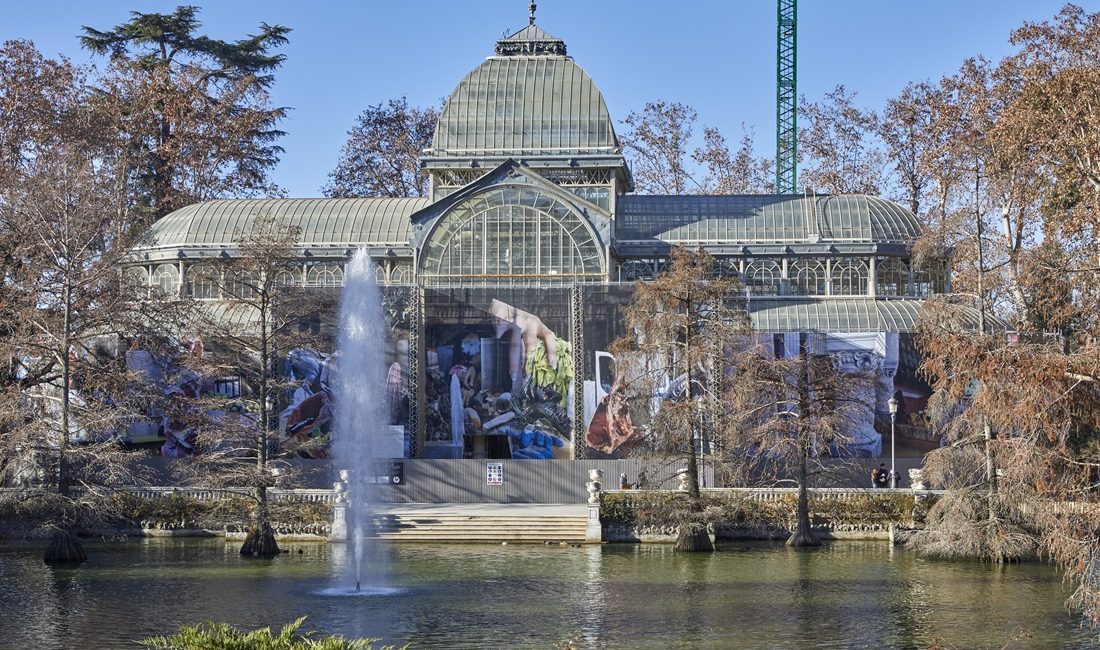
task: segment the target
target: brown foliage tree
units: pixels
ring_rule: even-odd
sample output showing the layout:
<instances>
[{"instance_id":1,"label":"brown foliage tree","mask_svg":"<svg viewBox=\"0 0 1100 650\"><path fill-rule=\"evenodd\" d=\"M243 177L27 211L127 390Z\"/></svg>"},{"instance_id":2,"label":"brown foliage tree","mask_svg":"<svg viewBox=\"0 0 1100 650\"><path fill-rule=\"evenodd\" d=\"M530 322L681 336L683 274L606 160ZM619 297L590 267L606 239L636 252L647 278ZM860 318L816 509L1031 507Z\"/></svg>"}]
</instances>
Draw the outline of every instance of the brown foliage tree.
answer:
<instances>
[{"instance_id":1,"label":"brown foliage tree","mask_svg":"<svg viewBox=\"0 0 1100 650\"><path fill-rule=\"evenodd\" d=\"M126 343L138 332L152 342L173 323L173 312L147 296L143 283L121 269L135 240L126 233L115 205L117 182L112 165L104 164L113 143L104 140L97 120L84 101L87 95L77 73L65 62L46 62L25 44L14 44L0 56L0 69L10 74L4 96L21 95L35 113L5 120L6 163L0 176L0 244L4 252L4 272L0 279L0 307L6 318L0 333L0 357L6 361L0 382L0 456L8 466L8 480L30 488L52 486L47 492L33 492L40 501L41 523L55 531L47 559L83 559L83 553L72 534L79 523L94 524L106 517L107 495L112 487L140 481L132 457L123 453L117 437L148 402L143 386L127 374L122 358Z\"/></svg>"},{"instance_id":2,"label":"brown foliage tree","mask_svg":"<svg viewBox=\"0 0 1100 650\"><path fill-rule=\"evenodd\" d=\"M699 488L698 450L715 441L715 414L725 408L719 390L719 355L725 340L748 329L747 317L742 309L737 309L741 287L739 280L717 274L714 259L703 251L693 252L683 248L672 250L670 267L654 281L637 283L630 305L622 311L628 335L613 344L627 399L647 411L654 396L662 394L662 386L670 386L657 412L649 417L643 451L684 465L687 487L685 516L681 522L677 544L679 550L693 551L714 549L707 534Z\"/></svg>"},{"instance_id":3,"label":"brown foliage tree","mask_svg":"<svg viewBox=\"0 0 1100 650\"><path fill-rule=\"evenodd\" d=\"M132 184L128 192L138 212L138 227L190 203L211 198L269 194L277 191L268 178L283 149L275 143L283 133L276 126L287 110L271 106L266 92L285 56L270 52L287 42L288 28L261 23L260 33L232 42L199 35L198 8L183 5L170 14L132 12L131 20L105 32L86 26L80 42L93 53L110 56L112 64L101 81L100 108L112 130Z\"/></svg>"},{"instance_id":4,"label":"brown foliage tree","mask_svg":"<svg viewBox=\"0 0 1100 650\"><path fill-rule=\"evenodd\" d=\"M868 420L874 405L876 375L870 372L843 372L825 352L821 335L803 335L802 349L796 356L776 357L770 345L772 337L744 337L726 345L729 374L724 391L727 415L723 442L729 459L750 466L756 474L776 480L791 476L798 490L797 518L788 545L800 547L820 545L811 528L811 506L809 490L821 474L834 474L843 468L837 454L853 443L852 433L860 421Z\"/></svg>"}]
</instances>

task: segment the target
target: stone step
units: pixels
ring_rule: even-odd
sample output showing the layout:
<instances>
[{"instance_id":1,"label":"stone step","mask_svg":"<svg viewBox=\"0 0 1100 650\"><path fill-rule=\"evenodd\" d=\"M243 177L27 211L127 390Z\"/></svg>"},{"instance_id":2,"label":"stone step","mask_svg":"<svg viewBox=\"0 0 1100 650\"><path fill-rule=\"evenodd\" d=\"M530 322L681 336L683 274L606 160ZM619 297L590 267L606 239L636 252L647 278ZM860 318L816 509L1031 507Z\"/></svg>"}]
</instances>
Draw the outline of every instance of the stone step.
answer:
<instances>
[{"instance_id":1,"label":"stone step","mask_svg":"<svg viewBox=\"0 0 1100 650\"><path fill-rule=\"evenodd\" d=\"M585 541L587 518L575 516L515 516L431 514L424 513L408 514L390 513L379 517L379 538L395 541L507 542L581 542Z\"/></svg>"}]
</instances>

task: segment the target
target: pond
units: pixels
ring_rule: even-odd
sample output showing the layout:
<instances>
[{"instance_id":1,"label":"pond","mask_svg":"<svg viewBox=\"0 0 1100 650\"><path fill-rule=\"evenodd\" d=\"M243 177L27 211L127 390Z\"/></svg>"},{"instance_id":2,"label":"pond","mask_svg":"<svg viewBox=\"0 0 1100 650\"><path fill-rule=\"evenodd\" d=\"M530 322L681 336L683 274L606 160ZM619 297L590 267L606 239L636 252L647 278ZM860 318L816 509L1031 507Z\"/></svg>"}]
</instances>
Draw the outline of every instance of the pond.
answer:
<instances>
[{"instance_id":1,"label":"pond","mask_svg":"<svg viewBox=\"0 0 1100 650\"><path fill-rule=\"evenodd\" d=\"M282 624L308 614L307 628L350 636L412 642L415 648L555 647L571 640L579 647L616 648L926 648L938 639L957 647L1090 647L1090 636L1062 606L1065 597L1058 573L1047 564L1035 563L999 567L974 563L927 560L880 542L837 542L817 550L795 550L772 544L728 544L717 554L681 555L664 546L396 545L388 548L391 594L355 597L323 595L337 585L346 557L343 545L285 543L290 553L271 561L243 560L237 554L238 545L218 540L148 539L119 544L89 544L90 560L79 568L55 569L41 563L38 549L0 547L0 647L67 648L134 647L135 640L209 618L250 628Z\"/></svg>"}]
</instances>

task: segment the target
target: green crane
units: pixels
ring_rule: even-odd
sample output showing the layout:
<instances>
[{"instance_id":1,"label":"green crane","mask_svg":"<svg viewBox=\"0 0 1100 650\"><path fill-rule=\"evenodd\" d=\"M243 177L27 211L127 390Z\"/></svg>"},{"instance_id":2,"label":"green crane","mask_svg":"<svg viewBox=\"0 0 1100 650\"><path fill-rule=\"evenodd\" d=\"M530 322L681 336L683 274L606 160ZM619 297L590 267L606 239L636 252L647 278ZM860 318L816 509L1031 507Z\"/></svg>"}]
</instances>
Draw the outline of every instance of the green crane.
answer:
<instances>
[{"instance_id":1,"label":"green crane","mask_svg":"<svg viewBox=\"0 0 1100 650\"><path fill-rule=\"evenodd\" d=\"M797 91L796 87L797 71L796 55L797 37L797 0L777 0L777 117L776 140L776 194L794 194L797 190Z\"/></svg>"}]
</instances>

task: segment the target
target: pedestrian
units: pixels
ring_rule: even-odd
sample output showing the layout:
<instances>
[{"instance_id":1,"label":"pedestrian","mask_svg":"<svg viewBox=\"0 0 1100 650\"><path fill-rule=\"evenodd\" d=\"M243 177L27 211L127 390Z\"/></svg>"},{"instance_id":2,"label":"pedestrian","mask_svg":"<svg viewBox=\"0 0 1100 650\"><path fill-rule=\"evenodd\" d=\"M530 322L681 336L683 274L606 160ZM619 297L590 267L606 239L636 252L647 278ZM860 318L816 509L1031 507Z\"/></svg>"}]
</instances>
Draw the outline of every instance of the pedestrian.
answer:
<instances>
[{"instance_id":1,"label":"pedestrian","mask_svg":"<svg viewBox=\"0 0 1100 650\"><path fill-rule=\"evenodd\" d=\"M622 473L620 477L620 489L623 490L631 489L631 485L628 481L626 473Z\"/></svg>"},{"instance_id":2,"label":"pedestrian","mask_svg":"<svg viewBox=\"0 0 1100 650\"><path fill-rule=\"evenodd\" d=\"M889 480L889 473L884 463L883 463L877 468L873 469L871 473L872 483L872 488L883 488L887 487Z\"/></svg>"}]
</instances>

